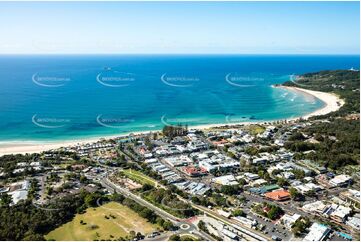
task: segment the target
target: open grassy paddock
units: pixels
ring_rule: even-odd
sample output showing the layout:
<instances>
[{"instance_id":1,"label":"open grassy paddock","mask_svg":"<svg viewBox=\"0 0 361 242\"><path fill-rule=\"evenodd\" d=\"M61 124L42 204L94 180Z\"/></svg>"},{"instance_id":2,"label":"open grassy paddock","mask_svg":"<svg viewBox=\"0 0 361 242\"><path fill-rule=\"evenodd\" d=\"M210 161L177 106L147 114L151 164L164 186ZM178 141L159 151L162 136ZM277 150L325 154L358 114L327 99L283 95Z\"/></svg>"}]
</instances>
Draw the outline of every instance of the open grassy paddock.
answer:
<instances>
[{"instance_id":1,"label":"open grassy paddock","mask_svg":"<svg viewBox=\"0 0 361 242\"><path fill-rule=\"evenodd\" d=\"M131 169L126 169L128 170L123 170L122 173L123 174L128 177L128 178L133 180L143 185L147 183L148 184L154 186L156 186L157 182L153 179L138 171Z\"/></svg>"},{"instance_id":2,"label":"open grassy paddock","mask_svg":"<svg viewBox=\"0 0 361 242\"><path fill-rule=\"evenodd\" d=\"M100 207L87 209L85 213L76 215L73 220L65 224L46 235L46 240L80 240L84 241L97 240L113 240L121 237L125 238L131 231L140 232L145 235L157 230L157 226L150 223L129 208L113 201Z\"/></svg>"}]
</instances>

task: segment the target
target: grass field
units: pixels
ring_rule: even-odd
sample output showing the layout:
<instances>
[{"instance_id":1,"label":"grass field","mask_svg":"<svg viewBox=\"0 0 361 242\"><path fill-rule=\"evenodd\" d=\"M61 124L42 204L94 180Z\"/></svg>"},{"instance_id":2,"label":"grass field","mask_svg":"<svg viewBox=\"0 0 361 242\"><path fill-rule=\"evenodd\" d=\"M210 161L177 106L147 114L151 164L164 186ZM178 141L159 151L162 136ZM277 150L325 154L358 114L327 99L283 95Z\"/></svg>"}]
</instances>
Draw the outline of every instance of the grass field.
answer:
<instances>
[{"instance_id":1,"label":"grass field","mask_svg":"<svg viewBox=\"0 0 361 242\"><path fill-rule=\"evenodd\" d=\"M256 135L264 132L265 130L266 129L262 126L256 124L254 125L250 125L245 129L248 130L252 135Z\"/></svg>"},{"instance_id":2,"label":"grass field","mask_svg":"<svg viewBox=\"0 0 361 242\"><path fill-rule=\"evenodd\" d=\"M138 171L130 169L126 170L123 170L122 173L129 178L143 185L146 184L153 185L151 186L156 186L157 182L153 179Z\"/></svg>"},{"instance_id":3,"label":"grass field","mask_svg":"<svg viewBox=\"0 0 361 242\"><path fill-rule=\"evenodd\" d=\"M118 203L111 202L100 207L94 208L90 208L83 214L79 214L71 221L54 230L44 237L48 240L58 240L63 241L68 240L88 240L86 241L95 240L113 240L121 237L125 238L131 231L140 232L145 235L153 231L157 230L157 226L150 223L133 211L129 208ZM85 223L80 223L81 219ZM109 219L105 218L106 215Z\"/></svg>"}]
</instances>

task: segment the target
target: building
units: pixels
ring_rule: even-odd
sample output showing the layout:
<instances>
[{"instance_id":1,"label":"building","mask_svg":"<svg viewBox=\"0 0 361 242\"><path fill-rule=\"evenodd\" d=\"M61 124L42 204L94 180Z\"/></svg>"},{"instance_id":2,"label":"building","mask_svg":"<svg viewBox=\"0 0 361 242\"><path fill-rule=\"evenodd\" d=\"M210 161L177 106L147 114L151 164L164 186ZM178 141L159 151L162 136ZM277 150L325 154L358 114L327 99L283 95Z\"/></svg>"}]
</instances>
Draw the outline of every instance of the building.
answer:
<instances>
[{"instance_id":1,"label":"building","mask_svg":"<svg viewBox=\"0 0 361 242\"><path fill-rule=\"evenodd\" d=\"M352 180L352 178L350 176L346 175L340 175L336 176L330 180L329 181L330 185L334 186L338 186L338 187L342 186L346 186L350 184L351 184Z\"/></svg>"},{"instance_id":2,"label":"building","mask_svg":"<svg viewBox=\"0 0 361 242\"><path fill-rule=\"evenodd\" d=\"M320 215L324 214L324 213L330 206L326 204L322 201L315 201L317 202L310 203L303 206L302 209L307 212L312 213L318 214Z\"/></svg>"},{"instance_id":3,"label":"building","mask_svg":"<svg viewBox=\"0 0 361 242\"><path fill-rule=\"evenodd\" d=\"M314 222L310 228L309 227L309 232L305 237L303 240L304 241L320 241L324 240L331 230L326 226L321 224L315 223Z\"/></svg>"},{"instance_id":4,"label":"building","mask_svg":"<svg viewBox=\"0 0 361 242\"><path fill-rule=\"evenodd\" d=\"M19 201L27 199L29 188L30 190L30 182L26 180L23 181L10 184L8 195L10 195L12 198L12 204L17 204Z\"/></svg>"},{"instance_id":5,"label":"building","mask_svg":"<svg viewBox=\"0 0 361 242\"><path fill-rule=\"evenodd\" d=\"M265 164L269 161L268 157L264 156L263 157L255 158L252 159L252 164L257 165L261 164Z\"/></svg>"},{"instance_id":6,"label":"building","mask_svg":"<svg viewBox=\"0 0 361 242\"><path fill-rule=\"evenodd\" d=\"M335 221L341 223L345 222L348 215L351 213L352 209L340 205L330 214L330 218Z\"/></svg>"},{"instance_id":7,"label":"building","mask_svg":"<svg viewBox=\"0 0 361 242\"><path fill-rule=\"evenodd\" d=\"M244 172L244 179L249 182L260 178L258 174L255 174L246 172L245 174Z\"/></svg>"},{"instance_id":8,"label":"building","mask_svg":"<svg viewBox=\"0 0 361 242\"><path fill-rule=\"evenodd\" d=\"M248 190L252 193L258 194L262 194L273 191L273 190L280 189L280 187L276 184L272 184L274 185L268 185L257 188L251 188Z\"/></svg>"},{"instance_id":9,"label":"building","mask_svg":"<svg viewBox=\"0 0 361 242\"><path fill-rule=\"evenodd\" d=\"M290 199L290 193L288 191L284 190L276 190L274 191L265 193L264 196L269 199L276 201L284 201Z\"/></svg>"},{"instance_id":10,"label":"building","mask_svg":"<svg viewBox=\"0 0 361 242\"><path fill-rule=\"evenodd\" d=\"M17 190L15 191L7 193L12 197L12 204L14 204L14 205L18 203L18 202L22 200L26 200L28 195L28 191L26 190Z\"/></svg>"},{"instance_id":11,"label":"building","mask_svg":"<svg viewBox=\"0 0 361 242\"><path fill-rule=\"evenodd\" d=\"M251 182L250 185L253 187L257 187L262 186L267 184L267 181L261 178L256 180Z\"/></svg>"},{"instance_id":12,"label":"building","mask_svg":"<svg viewBox=\"0 0 361 242\"><path fill-rule=\"evenodd\" d=\"M256 220L252 220L244 217L239 216L231 218L237 221L250 228L252 228L252 227L257 225L257 221Z\"/></svg>"},{"instance_id":13,"label":"building","mask_svg":"<svg viewBox=\"0 0 361 242\"><path fill-rule=\"evenodd\" d=\"M360 208L360 191L350 189L347 191L341 192L339 195L341 199L342 199L351 205L356 207L359 208Z\"/></svg>"},{"instance_id":14,"label":"building","mask_svg":"<svg viewBox=\"0 0 361 242\"><path fill-rule=\"evenodd\" d=\"M186 166L192 163L193 163L191 159L188 156L184 155L179 155L181 156L170 157L164 158L164 161L172 167Z\"/></svg>"},{"instance_id":15,"label":"building","mask_svg":"<svg viewBox=\"0 0 361 242\"><path fill-rule=\"evenodd\" d=\"M360 218L358 217L349 217L347 221L346 222L347 225L351 227L353 228L351 229L358 230L360 229Z\"/></svg>"},{"instance_id":16,"label":"building","mask_svg":"<svg viewBox=\"0 0 361 242\"><path fill-rule=\"evenodd\" d=\"M303 194L304 194L310 191L314 191L317 192L323 190L323 187L322 187L311 182L310 183L298 185L299 186L295 186L295 190L296 189Z\"/></svg>"},{"instance_id":17,"label":"building","mask_svg":"<svg viewBox=\"0 0 361 242\"><path fill-rule=\"evenodd\" d=\"M220 209L216 211L218 212L218 214L227 218L230 218L231 216L231 212L228 212L221 209Z\"/></svg>"},{"instance_id":18,"label":"building","mask_svg":"<svg viewBox=\"0 0 361 242\"><path fill-rule=\"evenodd\" d=\"M234 240L232 241L238 241L239 239L238 235L235 233L229 230L224 228L222 231L222 233L224 236L224 240L227 241L232 240L230 241Z\"/></svg>"},{"instance_id":19,"label":"building","mask_svg":"<svg viewBox=\"0 0 361 242\"><path fill-rule=\"evenodd\" d=\"M203 169L195 166L189 166L181 168L181 171L187 175L191 177L195 177L202 176L207 174L206 170Z\"/></svg>"},{"instance_id":20,"label":"building","mask_svg":"<svg viewBox=\"0 0 361 242\"><path fill-rule=\"evenodd\" d=\"M292 216L288 214L284 214L280 219L280 223L284 225L289 229L291 229L293 224L299 219L301 218L301 215L296 213L292 215Z\"/></svg>"},{"instance_id":21,"label":"building","mask_svg":"<svg viewBox=\"0 0 361 242\"><path fill-rule=\"evenodd\" d=\"M233 175L224 175L226 176L222 176L214 178L212 180L214 183L222 185L238 185L238 183Z\"/></svg>"}]
</instances>

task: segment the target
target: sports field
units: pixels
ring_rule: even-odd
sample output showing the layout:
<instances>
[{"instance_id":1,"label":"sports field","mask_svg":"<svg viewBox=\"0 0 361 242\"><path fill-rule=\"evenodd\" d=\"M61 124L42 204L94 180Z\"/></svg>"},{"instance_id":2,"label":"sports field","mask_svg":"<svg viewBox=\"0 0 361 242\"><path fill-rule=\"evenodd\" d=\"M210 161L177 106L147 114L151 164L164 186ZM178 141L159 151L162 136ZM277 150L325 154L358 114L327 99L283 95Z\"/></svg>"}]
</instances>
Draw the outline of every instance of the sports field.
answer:
<instances>
[{"instance_id":1,"label":"sports field","mask_svg":"<svg viewBox=\"0 0 361 242\"><path fill-rule=\"evenodd\" d=\"M121 237L125 238L131 232L129 231L140 232L144 235L157 230L157 226L150 223L133 211L127 207L115 202L110 202L100 207L94 208L90 208L83 214L79 214L71 221L54 230L44 237L48 240L59 240L63 241L68 240L80 240L84 241L97 240L111 240L118 239Z\"/></svg>"}]
</instances>

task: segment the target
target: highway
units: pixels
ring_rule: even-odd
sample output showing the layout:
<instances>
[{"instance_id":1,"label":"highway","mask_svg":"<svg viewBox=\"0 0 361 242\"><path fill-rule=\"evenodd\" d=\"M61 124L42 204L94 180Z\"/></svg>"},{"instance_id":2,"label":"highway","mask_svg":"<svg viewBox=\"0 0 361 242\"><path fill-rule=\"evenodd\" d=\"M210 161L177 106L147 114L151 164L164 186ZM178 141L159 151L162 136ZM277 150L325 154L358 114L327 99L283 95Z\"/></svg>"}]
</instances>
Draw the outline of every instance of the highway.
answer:
<instances>
[{"instance_id":1,"label":"highway","mask_svg":"<svg viewBox=\"0 0 361 242\"><path fill-rule=\"evenodd\" d=\"M100 180L100 182L107 190L112 192L114 190L135 201L145 207L149 208L165 219L170 220L184 232L189 233L200 236L200 237L204 238L209 241L214 241L215 239L206 233L202 232L204 231L199 231L195 225L186 221L182 220L150 203L142 198L119 186L113 183L107 178L104 178ZM182 229L186 227L188 229Z\"/></svg>"},{"instance_id":2,"label":"highway","mask_svg":"<svg viewBox=\"0 0 361 242\"><path fill-rule=\"evenodd\" d=\"M151 209L161 216L171 221L176 225L181 227L181 224L188 224L189 226L188 232L192 231L193 233L197 232L201 234L201 236L209 240L214 240L214 238L204 232L199 230L191 223L184 221L174 216L152 204L140 197L132 193L128 190L117 185L113 183L106 177L100 181L102 185L112 191L116 190L118 192L128 197L142 205ZM177 195L180 200L189 204L194 208L199 210L208 215L228 225L235 227L243 233L247 239L252 240L264 241L271 240L271 238L259 232L248 227L237 221L232 220L224 217L213 211L207 208L193 203Z\"/></svg>"}]
</instances>

